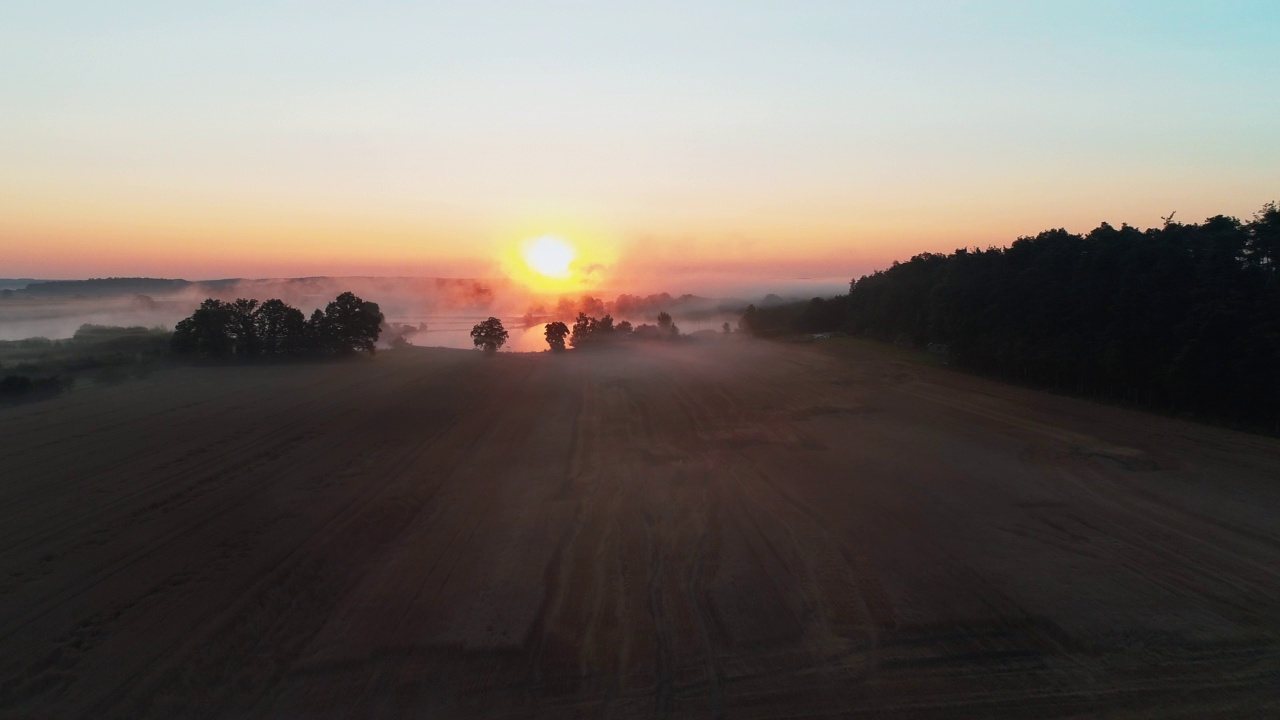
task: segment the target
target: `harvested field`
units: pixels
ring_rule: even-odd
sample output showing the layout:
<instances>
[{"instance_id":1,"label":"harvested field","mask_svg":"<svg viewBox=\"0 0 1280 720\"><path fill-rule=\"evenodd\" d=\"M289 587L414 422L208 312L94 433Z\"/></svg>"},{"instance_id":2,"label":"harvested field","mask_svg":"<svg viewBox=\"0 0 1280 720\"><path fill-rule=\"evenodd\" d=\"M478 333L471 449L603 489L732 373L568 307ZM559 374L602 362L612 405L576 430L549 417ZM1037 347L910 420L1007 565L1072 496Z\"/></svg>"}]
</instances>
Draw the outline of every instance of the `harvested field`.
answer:
<instances>
[{"instance_id":1,"label":"harvested field","mask_svg":"<svg viewBox=\"0 0 1280 720\"><path fill-rule=\"evenodd\" d=\"M679 347L651 346L557 356L410 349L351 364L184 369L0 412L0 715L7 717L807 717L1274 717L1280 715L1280 442L1009 387L918 364L852 342L798 346L728 340Z\"/></svg>"}]
</instances>

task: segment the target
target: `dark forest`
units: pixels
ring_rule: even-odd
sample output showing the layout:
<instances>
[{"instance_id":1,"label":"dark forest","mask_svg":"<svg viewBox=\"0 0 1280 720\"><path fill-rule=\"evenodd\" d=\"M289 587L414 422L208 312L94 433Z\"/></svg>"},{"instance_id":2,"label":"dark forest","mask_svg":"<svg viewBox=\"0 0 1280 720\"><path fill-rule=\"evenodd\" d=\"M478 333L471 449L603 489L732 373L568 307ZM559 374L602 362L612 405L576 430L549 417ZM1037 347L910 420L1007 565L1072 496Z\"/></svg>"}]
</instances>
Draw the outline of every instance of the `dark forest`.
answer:
<instances>
[{"instance_id":1,"label":"dark forest","mask_svg":"<svg viewBox=\"0 0 1280 720\"><path fill-rule=\"evenodd\" d=\"M1021 238L1007 248L961 249L949 254L923 254L853 281L848 295L774 307L748 308L741 327L761 336L838 331L935 350L958 368L1078 395L1108 399L1164 411L1238 422L1280 433L1280 208L1271 202L1247 222L1221 215L1196 223L1175 222L1171 214L1162 227L1142 230L1126 225L1117 228L1104 223L1083 236L1059 229Z\"/></svg>"}]
</instances>

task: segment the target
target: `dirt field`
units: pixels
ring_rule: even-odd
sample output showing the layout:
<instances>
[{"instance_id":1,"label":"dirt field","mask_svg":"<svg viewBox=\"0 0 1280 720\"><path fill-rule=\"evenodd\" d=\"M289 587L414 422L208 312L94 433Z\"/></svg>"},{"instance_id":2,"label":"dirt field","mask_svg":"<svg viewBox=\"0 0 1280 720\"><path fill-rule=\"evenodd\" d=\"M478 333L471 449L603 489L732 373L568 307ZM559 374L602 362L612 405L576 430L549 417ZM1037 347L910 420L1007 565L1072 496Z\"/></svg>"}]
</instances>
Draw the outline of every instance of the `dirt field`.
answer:
<instances>
[{"instance_id":1,"label":"dirt field","mask_svg":"<svg viewBox=\"0 0 1280 720\"><path fill-rule=\"evenodd\" d=\"M385 353L368 363L258 368L191 368L0 412L0 715L7 717L729 717L1275 717L1280 715L1280 442L1002 386L847 343L794 346L728 341L580 356L498 355L442 350Z\"/></svg>"}]
</instances>

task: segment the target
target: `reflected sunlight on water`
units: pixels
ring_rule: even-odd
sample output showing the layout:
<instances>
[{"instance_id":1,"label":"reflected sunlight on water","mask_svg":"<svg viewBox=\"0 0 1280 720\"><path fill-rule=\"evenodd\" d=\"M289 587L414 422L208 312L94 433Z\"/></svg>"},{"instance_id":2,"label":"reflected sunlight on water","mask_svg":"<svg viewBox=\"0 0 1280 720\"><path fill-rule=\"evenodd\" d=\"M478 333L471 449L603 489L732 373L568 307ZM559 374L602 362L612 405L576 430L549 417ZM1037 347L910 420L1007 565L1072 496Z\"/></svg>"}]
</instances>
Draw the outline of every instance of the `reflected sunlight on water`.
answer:
<instances>
[{"instance_id":1,"label":"reflected sunlight on water","mask_svg":"<svg viewBox=\"0 0 1280 720\"><path fill-rule=\"evenodd\" d=\"M475 348L470 335L471 327L486 318L466 316L404 316L387 318L391 322L414 324L427 323L427 329L413 334L410 338L413 345L420 347L440 347L464 349ZM540 322L524 327L522 318L505 317L501 319L510 336L502 351L521 352L537 352L549 349L544 337L544 325Z\"/></svg>"}]
</instances>

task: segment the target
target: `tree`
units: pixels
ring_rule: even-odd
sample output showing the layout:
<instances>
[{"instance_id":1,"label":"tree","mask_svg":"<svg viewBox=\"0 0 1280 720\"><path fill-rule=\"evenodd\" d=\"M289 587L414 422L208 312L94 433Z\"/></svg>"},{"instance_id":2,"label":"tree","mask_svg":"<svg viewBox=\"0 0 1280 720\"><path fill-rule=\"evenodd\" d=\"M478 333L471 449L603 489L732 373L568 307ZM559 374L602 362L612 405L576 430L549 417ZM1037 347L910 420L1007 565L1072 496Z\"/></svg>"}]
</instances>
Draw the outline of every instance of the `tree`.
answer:
<instances>
[{"instance_id":1,"label":"tree","mask_svg":"<svg viewBox=\"0 0 1280 720\"><path fill-rule=\"evenodd\" d=\"M664 311L658 314L657 320L660 336L664 338L673 338L679 335L679 328L673 321L672 316L668 313Z\"/></svg>"},{"instance_id":2,"label":"tree","mask_svg":"<svg viewBox=\"0 0 1280 720\"><path fill-rule=\"evenodd\" d=\"M259 302L255 299L249 299L239 298L233 302L225 305L231 317L227 326L234 348L234 354L244 357L253 357L259 355L260 345L259 338L255 321L255 313Z\"/></svg>"},{"instance_id":3,"label":"tree","mask_svg":"<svg viewBox=\"0 0 1280 720\"><path fill-rule=\"evenodd\" d=\"M377 304L365 301L350 292L344 292L326 306L323 323L318 334L323 348L338 354L348 354L362 350L374 355L376 342L380 334L384 318Z\"/></svg>"},{"instance_id":4,"label":"tree","mask_svg":"<svg viewBox=\"0 0 1280 720\"><path fill-rule=\"evenodd\" d=\"M234 353L233 332L231 326L234 320L230 305L219 300L209 298L202 302L199 308L189 317L179 322L175 329L171 343L174 353L179 354L213 357L223 357Z\"/></svg>"},{"instance_id":5,"label":"tree","mask_svg":"<svg viewBox=\"0 0 1280 720\"><path fill-rule=\"evenodd\" d=\"M309 353L324 352L327 348L327 335L325 314L321 309L315 309L304 327L303 346Z\"/></svg>"},{"instance_id":6,"label":"tree","mask_svg":"<svg viewBox=\"0 0 1280 720\"><path fill-rule=\"evenodd\" d=\"M632 330L631 325L624 321L615 327L613 315L607 314L599 319L588 315L584 312L580 312L572 328L570 340L570 344L576 349L610 342L618 335L629 334Z\"/></svg>"},{"instance_id":7,"label":"tree","mask_svg":"<svg viewBox=\"0 0 1280 720\"><path fill-rule=\"evenodd\" d=\"M259 305L253 319L261 354L268 355L293 354L302 351L306 346L307 324L305 317L301 311L288 305L279 299L270 299Z\"/></svg>"},{"instance_id":8,"label":"tree","mask_svg":"<svg viewBox=\"0 0 1280 720\"><path fill-rule=\"evenodd\" d=\"M738 322L738 328L740 332L753 333L757 332L757 326L759 311L754 304L749 304L743 315Z\"/></svg>"},{"instance_id":9,"label":"tree","mask_svg":"<svg viewBox=\"0 0 1280 720\"><path fill-rule=\"evenodd\" d=\"M212 357L237 356L244 357L269 356L307 352L326 352L338 354L366 351L372 354L381 331L383 317L378 305L346 292L328 304L324 311L316 310L308 321L301 312L278 299L272 299L261 304L255 299L240 299L229 303L211 298L204 301L192 316L177 323L171 342L174 353Z\"/></svg>"},{"instance_id":10,"label":"tree","mask_svg":"<svg viewBox=\"0 0 1280 720\"><path fill-rule=\"evenodd\" d=\"M579 307L580 311L593 317L597 314L604 314L605 310L605 305L603 300L590 296L582 296Z\"/></svg>"},{"instance_id":11,"label":"tree","mask_svg":"<svg viewBox=\"0 0 1280 720\"><path fill-rule=\"evenodd\" d=\"M660 336L664 338L673 338L679 335L679 328L673 321L672 316L668 313L664 311L658 314L657 321Z\"/></svg>"},{"instance_id":12,"label":"tree","mask_svg":"<svg viewBox=\"0 0 1280 720\"><path fill-rule=\"evenodd\" d=\"M592 328L592 334L594 339L601 340L606 340L615 332L614 319L610 314L606 314L601 318L595 322Z\"/></svg>"},{"instance_id":13,"label":"tree","mask_svg":"<svg viewBox=\"0 0 1280 720\"><path fill-rule=\"evenodd\" d=\"M579 348L588 343L595 323L596 322L594 318L587 316L585 312L580 312L572 327L570 343L575 349Z\"/></svg>"},{"instance_id":14,"label":"tree","mask_svg":"<svg viewBox=\"0 0 1280 720\"><path fill-rule=\"evenodd\" d=\"M725 321L722 325L722 332L725 334L730 334L732 331L729 323Z\"/></svg>"},{"instance_id":15,"label":"tree","mask_svg":"<svg viewBox=\"0 0 1280 720\"><path fill-rule=\"evenodd\" d=\"M1018 239L1007 248L959 249L949 255L927 253L851 282L848 296L749 312L742 320L757 334L840 329L875 338L920 346L945 345L951 362L964 369L1078 394L1103 397L1164 410L1246 422L1280 432L1280 292L1276 261L1280 235L1280 210L1270 203L1248 223L1221 214L1197 223L1175 221L1172 212L1161 225L1147 230L1104 223L1083 236L1058 229Z\"/></svg>"},{"instance_id":16,"label":"tree","mask_svg":"<svg viewBox=\"0 0 1280 720\"><path fill-rule=\"evenodd\" d=\"M507 341L509 334L504 328L500 320L495 317L491 317L486 320L474 326L470 334L476 347L482 349L487 353L495 353Z\"/></svg>"},{"instance_id":17,"label":"tree","mask_svg":"<svg viewBox=\"0 0 1280 720\"><path fill-rule=\"evenodd\" d=\"M565 341L570 331L568 327L565 323L556 320L555 322L547 323L544 328L544 336L551 350L557 352L565 350Z\"/></svg>"}]
</instances>

